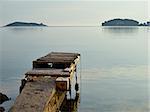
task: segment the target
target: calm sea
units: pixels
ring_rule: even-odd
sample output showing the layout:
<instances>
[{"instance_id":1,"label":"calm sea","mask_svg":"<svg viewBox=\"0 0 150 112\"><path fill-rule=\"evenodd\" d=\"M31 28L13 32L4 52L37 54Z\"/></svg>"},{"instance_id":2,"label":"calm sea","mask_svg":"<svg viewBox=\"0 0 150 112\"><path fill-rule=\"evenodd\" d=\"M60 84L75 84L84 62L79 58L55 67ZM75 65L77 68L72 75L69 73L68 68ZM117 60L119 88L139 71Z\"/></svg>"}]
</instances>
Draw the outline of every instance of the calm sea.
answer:
<instances>
[{"instance_id":1,"label":"calm sea","mask_svg":"<svg viewBox=\"0 0 150 112\"><path fill-rule=\"evenodd\" d=\"M32 66L32 60L43 56L52 51L77 52L81 54L81 61L80 65L81 75L81 100L80 104L78 108L79 112L149 112L150 107L149 102L149 89L150 89L148 81L148 34L150 34L150 27L94 27L18 27L20 28L15 27L11 28L0 28L0 92L6 93L13 100L3 103L7 110L12 104L19 92L20 80L24 77L24 73L29 70Z\"/></svg>"}]
</instances>

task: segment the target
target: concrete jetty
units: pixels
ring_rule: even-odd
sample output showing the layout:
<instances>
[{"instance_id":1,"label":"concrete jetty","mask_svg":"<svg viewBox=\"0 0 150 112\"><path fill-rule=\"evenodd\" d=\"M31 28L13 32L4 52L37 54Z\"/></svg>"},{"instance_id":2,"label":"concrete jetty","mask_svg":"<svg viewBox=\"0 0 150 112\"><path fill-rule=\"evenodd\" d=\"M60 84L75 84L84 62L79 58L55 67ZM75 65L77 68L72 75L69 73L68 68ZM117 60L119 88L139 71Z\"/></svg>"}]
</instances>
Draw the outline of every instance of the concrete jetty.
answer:
<instances>
[{"instance_id":1,"label":"concrete jetty","mask_svg":"<svg viewBox=\"0 0 150 112\"><path fill-rule=\"evenodd\" d=\"M59 112L65 103L66 101L67 92L70 91L69 93L71 93L71 82L74 75L76 74L77 64L80 58L80 54L76 53L53 52L52 52L45 56L37 59L33 61L33 68L25 73L25 78L21 80L20 92L9 112ZM78 91L78 89L75 90ZM71 109L68 110L71 111Z\"/></svg>"}]
</instances>

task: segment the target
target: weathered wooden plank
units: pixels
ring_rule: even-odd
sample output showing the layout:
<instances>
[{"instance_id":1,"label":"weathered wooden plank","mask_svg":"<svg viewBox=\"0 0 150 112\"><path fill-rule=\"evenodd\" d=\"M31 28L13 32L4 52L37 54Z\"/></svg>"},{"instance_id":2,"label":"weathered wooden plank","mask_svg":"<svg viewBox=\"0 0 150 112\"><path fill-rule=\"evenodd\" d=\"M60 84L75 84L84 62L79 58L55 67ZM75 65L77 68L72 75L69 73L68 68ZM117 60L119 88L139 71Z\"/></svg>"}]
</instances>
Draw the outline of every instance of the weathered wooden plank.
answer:
<instances>
[{"instance_id":1,"label":"weathered wooden plank","mask_svg":"<svg viewBox=\"0 0 150 112\"><path fill-rule=\"evenodd\" d=\"M68 70L68 72L63 70L64 69L48 69L50 70L44 69L35 69L31 70L24 74L27 76L45 76L58 77L70 77L70 74Z\"/></svg>"},{"instance_id":2,"label":"weathered wooden plank","mask_svg":"<svg viewBox=\"0 0 150 112\"><path fill-rule=\"evenodd\" d=\"M65 68L70 66L72 62L73 63L78 64L76 63L76 59L78 59L80 55L81 54L76 53L72 53L56 52L52 52L47 55L43 57L36 59L38 60L33 61L33 68ZM48 65L50 64L53 66Z\"/></svg>"},{"instance_id":3,"label":"weathered wooden plank","mask_svg":"<svg viewBox=\"0 0 150 112\"><path fill-rule=\"evenodd\" d=\"M62 92L58 91L57 90L54 96L53 96L51 100L48 100L50 101L46 104L43 112L59 112L61 106L64 100L66 95L66 91Z\"/></svg>"},{"instance_id":4,"label":"weathered wooden plank","mask_svg":"<svg viewBox=\"0 0 150 112\"><path fill-rule=\"evenodd\" d=\"M80 54L78 53L73 53L61 52L52 52L49 54L58 55L75 55L80 56Z\"/></svg>"},{"instance_id":5,"label":"weathered wooden plank","mask_svg":"<svg viewBox=\"0 0 150 112\"><path fill-rule=\"evenodd\" d=\"M76 57L43 57L37 60L40 61L51 61L52 62L57 60L57 62L62 60L63 61L68 61L72 62Z\"/></svg>"},{"instance_id":6,"label":"weathered wooden plank","mask_svg":"<svg viewBox=\"0 0 150 112\"><path fill-rule=\"evenodd\" d=\"M67 63L71 63L75 60L74 59L70 59L66 58L67 59L63 58L51 58L43 59L43 58L35 61L40 62L45 62L49 63L47 62L52 63L56 63L57 62L61 63L61 62L65 63L69 62Z\"/></svg>"},{"instance_id":7,"label":"weathered wooden plank","mask_svg":"<svg viewBox=\"0 0 150 112\"><path fill-rule=\"evenodd\" d=\"M56 62L57 60L57 62L64 61L62 62L67 61L68 61L72 62L76 57L77 59L77 56L81 55L77 53L71 53L57 52L52 52L47 55L36 60L37 61L45 61L54 62L52 61Z\"/></svg>"}]
</instances>

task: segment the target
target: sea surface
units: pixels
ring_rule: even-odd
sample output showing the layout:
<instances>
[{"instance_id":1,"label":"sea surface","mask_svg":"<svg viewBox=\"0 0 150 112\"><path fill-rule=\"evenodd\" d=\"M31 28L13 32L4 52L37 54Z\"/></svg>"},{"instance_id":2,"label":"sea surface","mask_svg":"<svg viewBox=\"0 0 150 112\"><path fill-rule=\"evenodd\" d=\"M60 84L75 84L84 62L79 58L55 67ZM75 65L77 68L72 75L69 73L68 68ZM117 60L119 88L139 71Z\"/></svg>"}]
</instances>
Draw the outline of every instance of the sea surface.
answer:
<instances>
[{"instance_id":1,"label":"sea surface","mask_svg":"<svg viewBox=\"0 0 150 112\"><path fill-rule=\"evenodd\" d=\"M94 26L96 27L6 27L0 28L0 91L6 94L11 97L11 101L7 101L2 105L8 110L11 106L16 97L19 93L20 80L24 77L24 73L32 68L32 61L52 51L77 52L81 54L80 66L78 70L81 75L81 80L80 84L81 88L81 96L80 103L78 107L78 112L150 112L150 105L149 100L150 95L149 92L150 87L149 83L148 64L148 48L149 44L148 43L150 36L150 27L100 27Z\"/></svg>"}]
</instances>

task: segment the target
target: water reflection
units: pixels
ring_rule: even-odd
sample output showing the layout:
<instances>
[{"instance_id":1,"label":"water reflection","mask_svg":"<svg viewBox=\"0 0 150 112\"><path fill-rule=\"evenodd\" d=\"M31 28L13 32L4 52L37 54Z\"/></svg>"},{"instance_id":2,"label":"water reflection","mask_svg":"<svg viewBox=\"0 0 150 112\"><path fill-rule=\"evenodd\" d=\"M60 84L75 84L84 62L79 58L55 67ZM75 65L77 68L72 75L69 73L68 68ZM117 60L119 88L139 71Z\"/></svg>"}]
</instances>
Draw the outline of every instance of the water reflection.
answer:
<instances>
[{"instance_id":1,"label":"water reflection","mask_svg":"<svg viewBox=\"0 0 150 112\"><path fill-rule=\"evenodd\" d=\"M102 30L107 32L108 33L114 33L119 34L117 33L122 34L128 33L126 34L131 33L137 33L137 32L139 28L137 27L128 27L124 26L126 27L118 26L105 26L107 27L102 27Z\"/></svg>"},{"instance_id":2,"label":"water reflection","mask_svg":"<svg viewBox=\"0 0 150 112\"><path fill-rule=\"evenodd\" d=\"M10 29L8 30L14 32L12 33L17 32L15 33L20 32L25 32L26 31L35 32L44 30L46 28L40 27L4 27L1 29L6 30Z\"/></svg>"}]
</instances>

